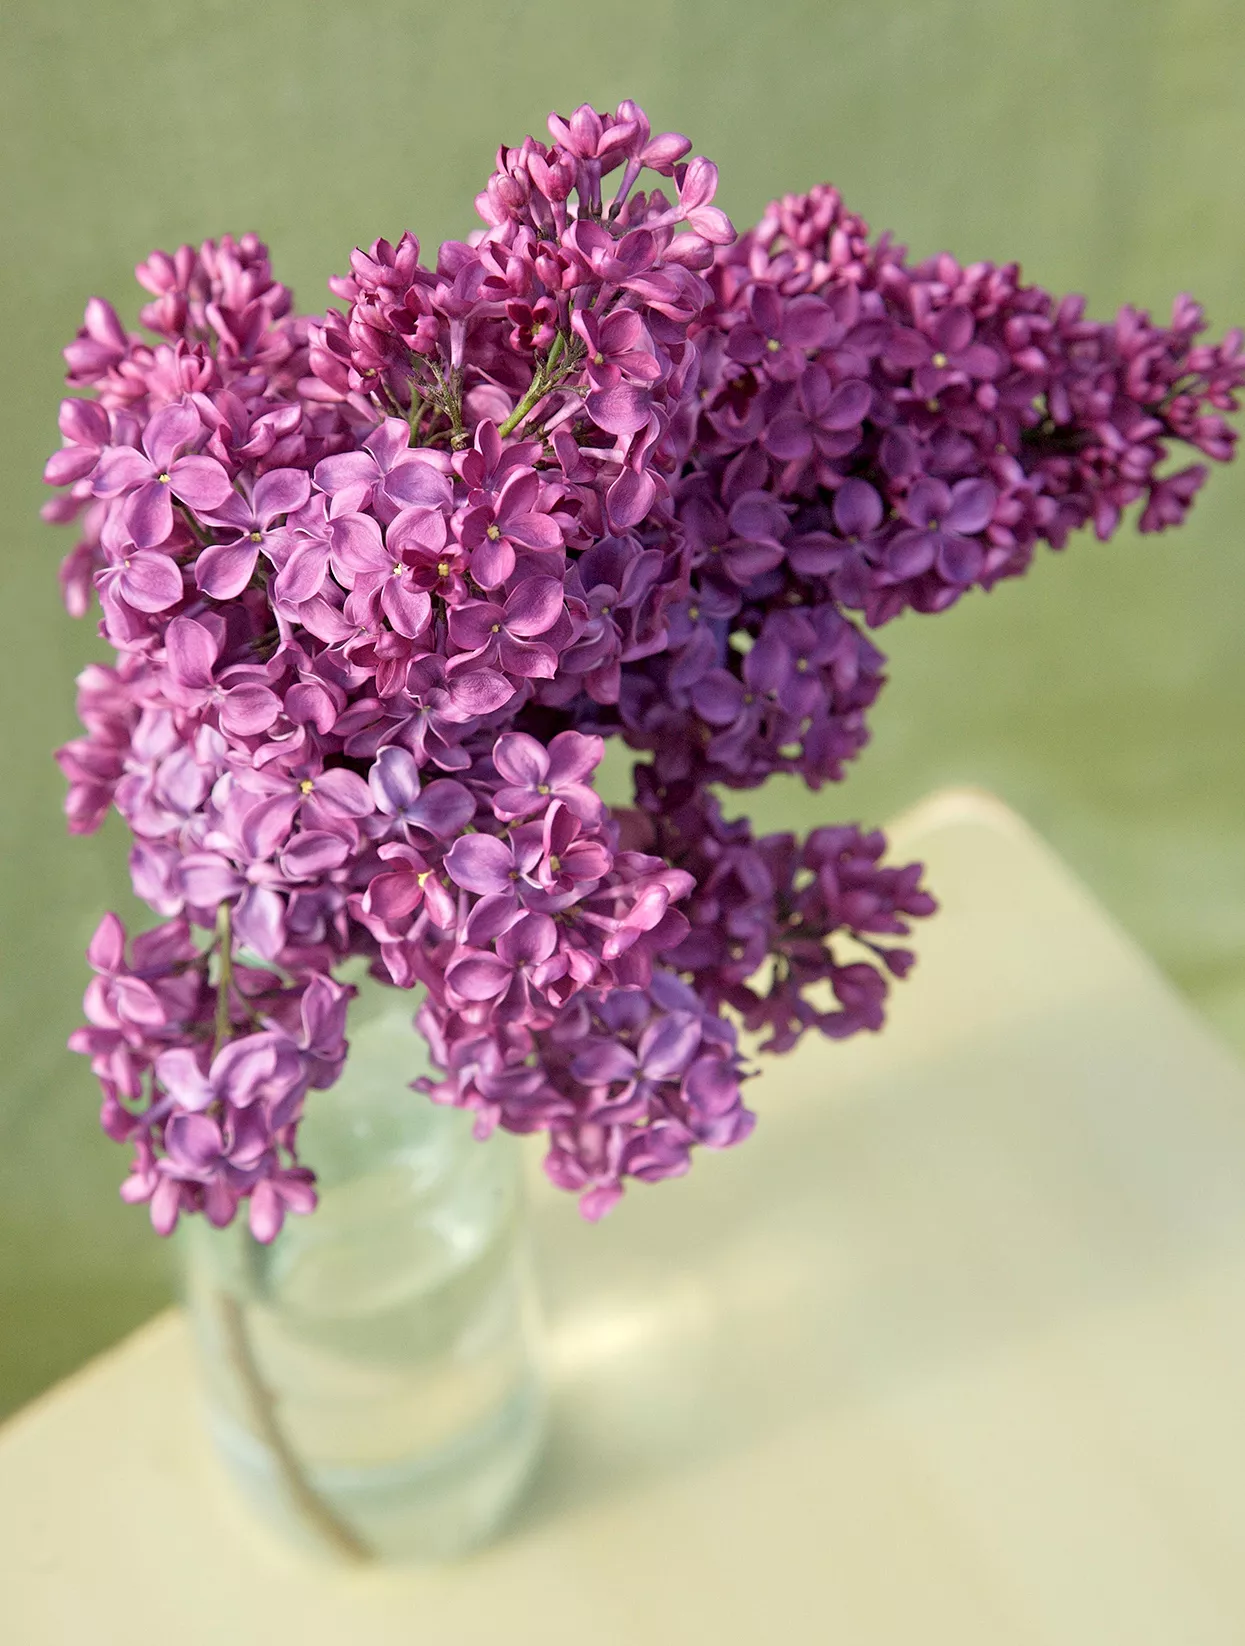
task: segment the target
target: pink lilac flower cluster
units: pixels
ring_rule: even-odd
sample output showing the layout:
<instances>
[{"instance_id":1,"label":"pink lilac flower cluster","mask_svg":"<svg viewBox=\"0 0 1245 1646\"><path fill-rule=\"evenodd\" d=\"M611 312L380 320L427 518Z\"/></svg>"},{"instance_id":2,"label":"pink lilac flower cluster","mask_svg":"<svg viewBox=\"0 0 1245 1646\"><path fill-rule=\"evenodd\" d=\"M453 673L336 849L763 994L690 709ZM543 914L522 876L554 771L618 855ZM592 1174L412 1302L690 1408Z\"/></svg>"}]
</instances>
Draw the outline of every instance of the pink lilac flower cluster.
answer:
<instances>
[{"instance_id":1,"label":"pink lilac flower cluster","mask_svg":"<svg viewBox=\"0 0 1245 1646\"><path fill-rule=\"evenodd\" d=\"M946 608L968 588L1022 572L1039 540L1058 547L1085 522L1106 537L1136 499L1146 531L1179 523L1205 471L1159 472L1173 440L1227 459L1234 440L1222 417L1244 377L1239 336L1205 347L1199 310L1182 298L1168 330L1129 310L1106 326L1020 282L1016 267L908 262L823 189L779 202L741 239L713 201L717 169L627 104L549 119L550 140L503 149L477 207L485 226L426 265L411 234L355 253L326 316L300 317L253 235L155 254L139 266L141 334L96 298L66 356L75 396L63 403L47 518L80 525L61 583L75 615L97 596L116 659L79 677L83 736L60 750L71 830L90 832L114 806L133 833L132 884L164 923L132 940L109 914L91 943L86 1025L72 1039L102 1081L104 1130L135 1152L124 1192L166 1233L185 1211L227 1224L244 1201L257 1239L315 1204L296 1134L307 1091L331 1085L346 1058L344 960L361 956L378 978L424 994L417 1019L442 1077L415 1082L436 1101L474 1109L478 1130L547 1131L549 1174L597 1218L625 1187L686 1172L694 1148L734 1145L752 1130L738 1030L786 1051L811 1027L833 1038L882 1025L888 986L914 958L898 940L934 908L917 865L886 866L884 837L848 825L755 840L745 820L725 820L710 785L753 786L778 770L834 780L864 743L885 660L859 626ZM593 783L607 734L652 755L635 766L635 806L607 809Z\"/></svg>"}]
</instances>

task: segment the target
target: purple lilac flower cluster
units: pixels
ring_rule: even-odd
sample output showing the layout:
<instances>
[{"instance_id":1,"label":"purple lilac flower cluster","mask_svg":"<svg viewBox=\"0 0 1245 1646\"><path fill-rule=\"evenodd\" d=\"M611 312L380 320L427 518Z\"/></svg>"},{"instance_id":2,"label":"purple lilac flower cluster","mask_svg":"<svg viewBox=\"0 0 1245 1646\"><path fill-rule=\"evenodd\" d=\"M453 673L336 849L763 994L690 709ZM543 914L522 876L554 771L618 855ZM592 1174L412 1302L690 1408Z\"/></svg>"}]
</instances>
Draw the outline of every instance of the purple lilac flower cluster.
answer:
<instances>
[{"instance_id":1,"label":"purple lilac flower cluster","mask_svg":"<svg viewBox=\"0 0 1245 1646\"><path fill-rule=\"evenodd\" d=\"M435 1100L474 1109L478 1128L549 1133L548 1173L599 1217L632 1180L684 1173L696 1146L727 1147L750 1134L739 1027L786 1051L811 1027L834 1038L882 1025L889 977L907 973L909 922L934 910L917 865L886 866L884 837L848 825L755 840L745 820L725 820L709 785L753 786L778 770L833 780L864 743L885 660L849 613L876 627L907 607L930 612L1025 568L1039 540L1057 547L1082 523L1107 536L1139 498L1142 530L1179 523L1205 471L1158 472L1174 439L1227 459L1234 440L1222 417L1244 377L1238 336L1204 347L1198 308L1181 298L1169 330L1130 310L1106 326L1020 282L1016 267L908 262L823 189L780 201L741 239L714 202L716 169L628 103L549 119L550 140L503 149L477 206L485 227L425 265L412 235L356 252L326 316L300 317L253 235L152 255L136 272L149 298L135 333L96 298L66 356L74 397L63 403L47 518L80 523L61 577L68 609L81 616L95 594L117 659L80 675L81 737L60 750L71 830L89 832L115 806L133 832L132 883L164 923L132 940L109 914L91 944L86 1026L72 1040L100 1076L105 1131L135 1151L124 1192L166 1233L184 1210L227 1224L245 1200L257 1239L314 1205L313 1175L297 1156L297 1128L307 1091L332 1084L346 1056L344 960L361 955L379 979L424 992L417 1020L443 1077L416 1083ZM635 766L635 806L610 811L593 786L606 734L653 755Z\"/></svg>"},{"instance_id":2,"label":"purple lilac flower cluster","mask_svg":"<svg viewBox=\"0 0 1245 1646\"><path fill-rule=\"evenodd\" d=\"M838 776L867 738L862 715L881 687L883 658L845 614L858 611L875 628L907 610L944 611L972 588L1025 572L1040 541L1061 549L1071 532L1091 522L1100 539L1112 535L1128 505L1139 501L1142 532L1180 524L1208 472L1201 463L1165 472L1172 442L1184 442L1219 462L1232 457L1236 436L1224 419L1245 376L1240 330L1216 345L1197 344L1206 321L1190 297L1177 298L1169 329L1126 307L1113 323L1088 322L1082 300L1023 285L1017 264L961 266L947 254L912 266L886 235L875 241L832 187L773 203L755 229L719 251L709 277L716 297L700 332L701 370L695 405L683 421L675 514L690 573L688 596L668 614L669 645L629 674L617 715L629 744L654 751L656 771L669 778L751 786L774 770L799 772L813 787Z\"/></svg>"}]
</instances>

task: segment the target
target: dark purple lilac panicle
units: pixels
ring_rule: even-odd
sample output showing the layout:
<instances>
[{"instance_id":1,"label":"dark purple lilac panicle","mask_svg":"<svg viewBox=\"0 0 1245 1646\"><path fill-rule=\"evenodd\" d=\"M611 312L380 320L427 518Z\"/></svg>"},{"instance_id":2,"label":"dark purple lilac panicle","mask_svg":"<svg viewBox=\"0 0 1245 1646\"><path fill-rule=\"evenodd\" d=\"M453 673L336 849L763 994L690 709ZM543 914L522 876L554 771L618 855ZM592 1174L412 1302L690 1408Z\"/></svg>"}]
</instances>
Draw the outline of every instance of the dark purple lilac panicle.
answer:
<instances>
[{"instance_id":1,"label":"dark purple lilac panicle","mask_svg":"<svg viewBox=\"0 0 1245 1646\"><path fill-rule=\"evenodd\" d=\"M712 787L752 788L777 771L833 782L863 746L886 660L865 633L909 608L932 613L1026 568L1039 541L1058 548L1083 524L1108 537L1134 502L1144 531L1180 523L1207 470L1166 467L1176 441L1225 461L1236 439L1224 418L1244 377L1239 332L1209 346L1198 306L1181 297L1166 329L1131 309L1104 325L1022 281L1015 265L912 263L822 188L780 200L741 238L714 202L717 169L627 103L549 118L549 139L502 148L477 206L483 226L425 262L411 233L355 252L325 316L299 316L254 235L152 254L136 271L148 298L135 333L95 298L73 343L46 518L79 526L60 578L71 613L98 601L115 662L88 666L78 681L83 734L60 750L71 830L90 832L114 806L132 831L132 883L162 923L130 941L110 914L91 943L86 1025L72 1039L101 1079L104 1130L134 1151L124 1192L166 1233L186 1211L227 1224L243 1203L261 1241L315 1201L296 1135L307 1093L331 1085L346 1058L344 960L363 956L378 979L424 994L417 1018L441 1075L420 1088L477 1114L477 1130L546 1131L549 1175L599 1218L626 1186L685 1173L696 1147L729 1147L752 1130L741 1032L783 1052L811 1028L833 1038L882 1026L889 983L913 963L901 939L934 908L917 865L886 865L884 836L846 825L760 838L724 816ZM594 779L609 735L640 751L633 808L609 811Z\"/></svg>"}]
</instances>

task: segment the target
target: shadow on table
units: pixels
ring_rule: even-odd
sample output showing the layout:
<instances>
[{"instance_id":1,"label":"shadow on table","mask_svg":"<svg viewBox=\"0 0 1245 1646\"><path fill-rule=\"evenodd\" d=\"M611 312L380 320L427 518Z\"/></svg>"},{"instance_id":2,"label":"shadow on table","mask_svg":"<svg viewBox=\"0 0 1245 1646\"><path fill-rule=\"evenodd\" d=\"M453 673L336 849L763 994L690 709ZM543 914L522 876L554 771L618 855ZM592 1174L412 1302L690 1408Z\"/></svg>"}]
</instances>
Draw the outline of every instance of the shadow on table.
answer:
<instances>
[{"instance_id":1,"label":"shadow on table","mask_svg":"<svg viewBox=\"0 0 1245 1646\"><path fill-rule=\"evenodd\" d=\"M1245 1126L1236 1074L1190 1086L1189 1047L1207 1064L1205 1039L1172 1000L1170 1035L1131 997L1087 1000L1060 1017L1013 1021L998 1037L934 1055L919 1073L852 1081L839 1094L809 1092L807 1074L786 1083L778 1069L764 1082L757 1132L742 1151L700 1160L687 1180L636 1191L595 1230L576 1227L571 1207L542 1203L536 1218L547 1296L555 1394L548 1455L516 1530L571 1512L592 1500L641 1493L652 1481L747 1449L815 1412L877 1400L1086 1314L1120 1308L1226 1248L1245 1246Z\"/></svg>"}]
</instances>

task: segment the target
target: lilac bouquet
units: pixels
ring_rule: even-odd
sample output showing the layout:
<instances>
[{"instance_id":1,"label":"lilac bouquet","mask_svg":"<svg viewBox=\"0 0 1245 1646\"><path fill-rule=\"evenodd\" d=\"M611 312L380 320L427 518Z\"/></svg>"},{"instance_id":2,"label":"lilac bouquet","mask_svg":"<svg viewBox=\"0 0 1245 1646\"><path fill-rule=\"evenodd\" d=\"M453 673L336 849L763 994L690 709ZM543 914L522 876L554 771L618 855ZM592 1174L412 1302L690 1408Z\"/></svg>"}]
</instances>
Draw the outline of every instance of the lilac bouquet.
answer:
<instances>
[{"instance_id":1,"label":"lilac bouquet","mask_svg":"<svg viewBox=\"0 0 1245 1646\"><path fill-rule=\"evenodd\" d=\"M433 1101L474 1109L478 1131L548 1132L547 1172L598 1218L633 1180L685 1173L695 1146L729 1147L750 1134L738 1028L785 1052L810 1028L834 1038L882 1026L889 979L909 970L908 923L934 910L917 865L887 866L884 836L848 824L758 839L715 795L794 771L817 789L863 747L885 660L866 634L909 608L930 614L1025 570L1039 541L1058 549L1086 523L1106 539L1137 500L1143 532L1180 524L1207 470L1165 467L1174 440L1226 461L1236 438L1223 420L1245 375L1240 333L1208 346L1198 305L1178 298L1168 329L1129 308L1106 324L1022 281L1017 266L909 260L822 187L780 200L742 237L713 203L717 169L629 103L549 119L550 140L503 149L476 205L485 226L424 265L416 239L379 240L330 286L345 308L300 317L254 235L152 254L136 271L149 298L135 334L98 298L66 353L74 396L63 403L47 518L81 523L62 583L75 616L97 595L116 660L78 677L83 736L60 750L71 830L91 832L114 805L133 832L133 887L164 922L133 939L107 914L89 947L88 1023L71 1038L102 1081L104 1131L135 1154L122 1194L167 1234L184 1211L227 1225L245 1200L259 1241L316 1201L296 1138L307 1091L331 1086L345 1059L346 958L423 997L416 1022L443 1077L415 1082ZM592 782L608 735L639 751L633 807L607 809Z\"/></svg>"}]
</instances>

